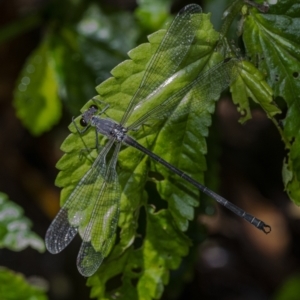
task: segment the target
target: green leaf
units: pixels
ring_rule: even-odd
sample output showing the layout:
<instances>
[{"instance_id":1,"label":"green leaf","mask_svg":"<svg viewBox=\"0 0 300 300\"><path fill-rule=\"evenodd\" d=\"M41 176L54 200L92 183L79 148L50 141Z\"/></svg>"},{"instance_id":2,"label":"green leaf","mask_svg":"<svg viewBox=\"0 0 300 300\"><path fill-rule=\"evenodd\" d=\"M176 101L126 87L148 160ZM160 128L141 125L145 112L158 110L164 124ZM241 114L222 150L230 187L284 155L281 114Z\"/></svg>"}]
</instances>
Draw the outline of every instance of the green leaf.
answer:
<instances>
[{"instance_id":1,"label":"green leaf","mask_svg":"<svg viewBox=\"0 0 300 300\"><path fill-rule=\"evenodd\" d=\"M41 252L45 252L45 248L43 240L36 234L30 230L31 224L30 220L23 216L23 209L12 201L8 200L8 197L4 194L0 192L0 248L7 248L14 251L21 251L29 246Z\"/></svg>"},{"instance_id":2,"label":"green leaf","mask_svg":"<svg viewBox=\"0 0 300 300\"><path fill-rule=\"evenodd\" d=\"M90 68L88 68L84 62L83 56L79 49L78 40L80 37L75 31L67 27L63 27L59 32L51 35L50 47L49 52L52 58L58 86L59 93L61 98L65 103L69 111L73 114L77 113L79 108L82 106L86 99L91 98L94 93L95 75ZM83 76L79 76L79 74L86 74Z\"/></svg>"},{"instance_id":3,"label":"green leaf","mask_svg":"<svg viewBox=\"0 0 300 300\"><path fill-rule=\"evenodd\" d=\"M299 72L300 68L300 52L299 48L300 38L299 28L300 24L300 18L293 17L293 10L289 16L288 12L280 13L283 10L282 3L271 7L269 14L259 14L255 9L250 9L249 14L246 18L243 38L248 55L254 63L258 65L258 69L265 75L268 83L273 90L275 97L280 97L284 98L287 104L288 108L284 131L286 136L290 138L298 134L300 123L298 116L300 112L300 106L299 102L300 98L300 76ZM282 1L286 6L287 3L294 4L294 1Z\"/></svg>"},{"instance_id":4,"label":"green leaf","mask_svg":"<svg viewBox=\"0 0 300 300\"><path fill-rule=\"evenodd\" d=\"M176 240L184 238L181 232L187 229L188 221L193 219L194 215L193 207L198 205L199 192L190 186L182 179L173 174L132 147L124 147L119 155L118 164L118 174L123 193L121 199L121 212L118 225L121 229L118 244L104 263L110 265L108 272L105 266L100 267L98 279L93 278L89 283L95 287L92 292L93 295L104 294L106 280L124 271L123 284L120 288L120 292L133 300L136 295L136 288L130 283L131 273L130 269L134 265L143 266L143 276L139 279L138 286L147 299L158 298L162 292L163 286L168 280L168 270L177 267L180 262L180 257L187 254L187 242L181 243ZM206 143L205 138L208 134L208 128L211 122L211 114L214 110L215 101L220 96L213 93L213 99L205 99L205 105L201 104L191 115L180 115L167 120L144 126L132 134L140 143L199 181L203 181L203 173L206 169L206 164L204 156L206 152ZM141 45L129 52L130 60L125 61L112 70L112 77L97 87L99 95L98 99L104 101L111 106L105 111L107 117L119 121L139 85L148 63L163 38L165 29L152 34L149 38L150 43ZM61 198L62 205L91 165L97 155L97 150L86 151L83 147L94 148L96 143L94 130L87 130L80 138L75 126L71 123L70 128L71 133L60 148L66 153L56 166L61 170L56 181L57 186L63 187ZM222 59L221 55L214 51L219 36L213 29L209 19L209 15L202 15L202 22L187 56L176 75L171 84L166 85L162 93L166 96L181 88L197 77L200 72L207 69ZM142 248L133 252L131 245L135 238L140 208L146 204L154 207L150 215L147 210L147 229ZM163 180L155 181L157 190L162 199L147 199L144 188L147 180L149 170L162 176ZM168 202L168 210L161 210L155 214L155 202L163 199ZM133 123L147 108L143 107L134 111L128 122ZM90 101L81 110L85 111L94 102ZM102 146L106 139L99 136L99 142ZM80 128L79 120L81 116L75 120L76 126ZM159 235L159 231L167 233L165 237ZM168 232L168 226L172 226L172 231ZM99 239L96 235L91 239ZM169 254L164 254L168 248ZM142 276L135 274L135 278Z\"/></svg>"},{"instance_id":5,"label":"green leaf","mask_svg":"<svg viewBox=\"0 0 300 300\"><path fill-rule=\"evenodd\" d=\"M58 29L49 27L46 37L28 59L21 73L15 89L15 96L14 103L18 116L29 131L34 135L38 135L52 128L59 120L61 116L61 105L60 98L64 101L71 114L77 114L81 106L95 94L95 85L108 78L110 69L126 57L126 52L134 46L139 32L135 24L132 14L121 12L112 13L107 16L97 5L92 4L83 12L80 20L75 24L66 23ZM125 30L126 35L122 34Z\"/></svg>"},{"instance_id":6,"label":"green leaf","mask_svg":"<svg viewBox=\"0 0 300 300\"><path fill-rule=\"evenodd\" d=\"M45 291L41 288L33 285L27 282L23 275L19 273L15 273L5 268L0 267L0 299L11 300L21 300L19 299L28 300L47 300L48 298L45 293Z\"/></svg>"},{"instance_id":7,"label":"green leaf","mask_svg":"<svg viewBox=\"0 0 300 300\"><path fill-rule=\"evenodd\" d=\"M300 277L299 274L296 273L295 275L289 277L277 290L274 295L273 299L276 300L297 300L299 296L300 291L300 287L299 285L300 281Z\"/></svg>"},{"instance_id":8,"label":"green leaf","mask_svg":"<svg viewBox=\"0 0 300 300\"><path fill-rule=\"evenodd\" d=\"M279 129L286 147L290 151L287 161L283 167L283 171L285 187L292 200L299 204L300 173L298 172L300 164L299 144L300 136L300 120L299 116L300 112L300 50L299 46L300 42L300 31L299 33L300 20L299 15L300 9L298 4L291 0L283 0L270 7L268 14L260 14L254 9L250 9L248 14L245 19L245 25L243 38L246 47L247 53L251 60L266 77L266 80L272 89L275 99L281 98L285 101L287 108L286 116L283 122L283 130Z\"/></svg>"},{"instance_id":9,"label":"green leaf","mask_svg":"<svg viewBox=\"0 0 300 300\"><path fill-rule=\"evenodd\" d=\"M190 242L188 238L180 231L174 223L172 217L167 210L161 210L156 213L148 205L146 213L147 219L146 235L141 248L137 249L129 248L120 256L118 252L118 245L109 257L103 264L96 274L88 279L88 285L92 287L91 296L98 299L116 299L114 298L135 300L144 299L156 299L160 298L163 291L163 286L167 284L169 280L169 270L178 268L181 261L181 257L187 255ZM108 290L108 280L115 280L120 275L121 281L118 286Z\"/></svg>"},{"instance_id":10,"label":"green leaf","mask_svg":"<svg viewBox=\"0 0 300 300\"><path fill-rule=\"evenodd\" d=\"M251 119L251 114L250 109L249 98L251 98L254 102L259 104L264 110L269 118L273 119L273 116L281 112L279 108L273 102L272 91L264 79L264 77L260 71L255 68L252 64L244 60L240 69L239 76L236 81L232 84L231 89L232 94L233 102L239 106L239 110L243 117L241 117L240 122L243 123L249 119Z\"/></svg>"},{"instance_id":11,"label":"green leaf","mask_svg":"<svg viewBox=\"0 0 300 300\"><path fill-rule=\"evenodd\" d=\"M17 115L21 120L24 126L34 135L39 135L52 128L53 125L57 123L61 115L61 104L58 95L58 87L56 82L55 73L51 59L49 56L49 50L48 37L46 36L43 41L35 51L31 55L25 64L21 72L15 88L14 97L14 107L15 105Z\"/></svg>"}]
</instances>

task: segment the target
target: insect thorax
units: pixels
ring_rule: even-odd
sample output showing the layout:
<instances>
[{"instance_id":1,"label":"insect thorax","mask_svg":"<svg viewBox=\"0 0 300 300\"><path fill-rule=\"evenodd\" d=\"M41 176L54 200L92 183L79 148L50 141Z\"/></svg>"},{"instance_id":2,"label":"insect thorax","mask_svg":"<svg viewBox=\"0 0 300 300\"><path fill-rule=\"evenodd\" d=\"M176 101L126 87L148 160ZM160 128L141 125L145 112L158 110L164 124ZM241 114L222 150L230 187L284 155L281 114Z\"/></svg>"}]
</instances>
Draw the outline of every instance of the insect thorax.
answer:
<instances>
[{"instance_id":1,"label":"insect thorax","mask_svg":"<svg viewBox=\"0 0 300 300\"><path fill-rule=\"evenodd\" d=\"M110 138L114 138L118 141L122 142L124 138L126 135L127 129L122 126L123 125L118 124L112 120L111 119L107 119L101 118L98 116L93 116L91 121L91 125L95 127L98 133L99 133Z\"/></svg>"},{"instance_id":2,"label":"insect thorax","mask_svg":"<svg viewBox=\"0 0 300 300\"><path fill-rule=\"evenodd\" d=\"M117 141L118 141L122 142L126 135L127 131L127 129L123 127L123 126L119 124L115 124L115 125L111 133L111 136L117 139Z\"/></svg>"}]
</instances>

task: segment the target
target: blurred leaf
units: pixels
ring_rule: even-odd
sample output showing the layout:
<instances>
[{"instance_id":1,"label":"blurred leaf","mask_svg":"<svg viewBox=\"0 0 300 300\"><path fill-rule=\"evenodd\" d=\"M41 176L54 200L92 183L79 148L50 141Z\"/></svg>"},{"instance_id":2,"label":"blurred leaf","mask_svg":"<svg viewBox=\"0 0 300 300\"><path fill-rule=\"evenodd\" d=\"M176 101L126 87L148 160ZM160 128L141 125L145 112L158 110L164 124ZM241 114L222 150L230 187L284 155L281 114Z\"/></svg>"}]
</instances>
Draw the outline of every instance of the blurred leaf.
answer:
<instances>
[{"instance_id":1,"label":"blurred leaf","mask_svg":"<svg viewBox=\"0 0 300 300\"><path fill-rule=\"evenodd\" d=\"M0 299L7 300L47 300L48 298L45 293L45 291L38 287L32 285L27 282L23 275L19 273L15 273L5 268L0 268Z\"/></svg>"},{"instance_id":2,"label":"blurred leaf","mask_svg":"<svg viewBox=\"0 0 300 300\"><path fill-rule=\"evenodd\" d=\"M135 11L135 15L137 18L142 28L144 28L151 32L155 31L163 26L169 16L170 8L172 4L172 0L138 0L138 6Z\"/></svg>"},{"instance_id":3,"label":"blurred leaf","mask_svg":"<svg viewBox=\"0 0 300 300\"><path fill-rule=\"evenodd\" d=\"M34 135L38 135L52 128L52 126L59 121L61 114L61 104L58 95L58 87L56 81L53 63L49 57L48 40L46 36L40 45L31 55L25 64L21 72L15 88L14 97L14 107L15 105L17 115L21 120L24 126Z\"/></svg>"},{"instance_id":4,"label":"blurred leaf","mask_svg":"<svg viewBox=\"0 0 300 300\"><path fill-rule=\"evenodd\" d=\"M95 85L109 77L111 68L121 61L126 57L126 52L134 46L138 33L132 14L124 12L118 12L107 15L95 4L91 4L80 15L81 19L76 23L64 24L59 28L49 26L48 33L39 46L30 57L23 68L16 86L14 104L17 110L17 114L27 129L34 135L38 135L48 130L59 121L61 114L61 104L58 95L63 99L71 114L77 114L81 106L89 99L95 95ZM126 35L122 34L125 30Z\"/></svg>"},{"instance_id":5,"label":"blurred leaf","mask_svg":"<svg viewBox=\"0 0 300 300\"><path fill-rule=\"evenodd\" d=\"M0 192L0 248L7 248L14 251L21 251L29 246L41 252L45 252L45 248L43 240L36 234L30 230L31 224L30 220L23 216L23 209L12 201L8 200L8 197L4 194Z\"/></svg>"},{"instance_id":6,"label":"blurred leaf","mask_svg":"<svg viewBox=\"0 0 300 300\"><path fill-rule=\"evenodd\" d=\"M50 54L53 60L60 97L64 100L67 107L72 114L78 113L78 110L86 100L91 98L94 94L95 78L91 70L85 64L79 50L78 41L78 34L74 31L68 28L63 28L57 33L51 35ZM84 74L84 76L80 76L80 74Z\"/></svg>"},{"instance_id":7,"label":"blurred leaf","mask_svg":"<svg viewBox=\"0 0 300 300\"><path fill-rule=\"evenodd\" d=\"M78 114L79 110L86 101L95 95L95 86L110 76L110 70L126 57L126 52L134 46L137 37L138 31L133 19L132 15L126 12L118 12L107 14L103 12L97 4L91 4L85 11L76 26L63 27L58 31L53 32L51 36L51 51L59 84L60 95L64 101L72 115ZM122 34L125 30L126 35Z\"/></svg>"},{"instance_id":8,"label":"blurred leaf","mask_svg":"<svg viewBox=\"0 0 300 300\"><path fill-rule=\"evenodd\" d=\"M265 76L268 83L272 89L275 97L280 97L286 102L287 108L286 116L283 122L283 130L279 130L285 143L286 148L290 149L287 162L285 163L283 171L285 187L291 199L299 205L300 169L300 156L299 152L300 128L300 50L299 46L300 42L300 34L299 30L300 24L300 9L298 4L291 0L283 0L270 7L268 14L260 14L254 9L250 9L248 14L245 19L245 25L243 38L248 55L252 61Z\"/></svg>"},{"instance_id":9,"label":"blurred leaf","mask_svg":"<svg viewBox=\"0 0 300 300\"><path fill-rule=\"evenodd\" d=\"M232 84L231 89L233 100L233 102L239 106L239 110L243 117L241 117L240 122L243 123L249 119L251 119L251 115L249 102L249 98L260 105L264 110L268 116L268 117L272 119L274 115L281 112L279 108L273 103L272 90L264 80L263 75L250 63L246 61L243 61L243 66L240 71L240 75L234 83Z\"/></svg>"},{"instance_id":10,"label":"blurred leaf","mask_svg":"<svg viewBox=\"0 0 300 300\"><path fill-rule=\"evenodd\" d=\"M300 289L300 277L298 274L287 279L275 293L273 300L297 300L299 299Z\"/></svg>"}]
</instances>

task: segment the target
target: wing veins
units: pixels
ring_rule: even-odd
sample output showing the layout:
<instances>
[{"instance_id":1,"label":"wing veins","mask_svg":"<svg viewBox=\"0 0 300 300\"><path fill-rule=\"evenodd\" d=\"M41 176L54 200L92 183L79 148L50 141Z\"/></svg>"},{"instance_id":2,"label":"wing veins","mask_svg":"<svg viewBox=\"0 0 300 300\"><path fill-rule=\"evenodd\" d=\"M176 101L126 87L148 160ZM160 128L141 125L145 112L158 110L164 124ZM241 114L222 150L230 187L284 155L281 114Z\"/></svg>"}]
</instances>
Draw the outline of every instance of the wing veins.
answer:
<instances>
[{"instance_id":1,"label":"wing veins","mask_svg":"<svg viewBox=\"0 0 300 300\"><path fill-rule=\"evenodd\" d=\"M158 119L170 115L175 107L180 104L180 101L184 99L184 96L191 93L198 97L194 97L192 105L183 107L180 111L175 114L176 116L187 113L192 109L197 109L197 104L209 100L208 97L212 97L220 93L233 82L237 74L231 70L238 64L238 60L233 58L228 61L222 61L207 71L199 74L197 78L180 90L146 113L128 127L128 130L132 130L136 129L150 119Z\"/></svg>"},{"instance_id":2,"label":"wing veins","mask_svg":"<svg viewBox=\"0 0 300 300\"><path fill-rule=\"evenodd\" d=\"M84 276L92 276L99 267L104 259L108 254L116 230L119 214L119 203L121 195L116 170L116 164L121 145L121 143L118 143L110 160L102 185L100 189L90 217L90 220L84 232L82 244L77 257L77 266L80 273ZM97 236L97 240L93 240L93 235ZM99 225L99 219L101 219L101 225Z\"/></svg>"},{"instance_id":3,"label":"wing veins","mask_svg":"<svg viewBox=\"0 0 300 300\"><path fill-rule=\"evenodd\" d=\"M78 183L66 201L49 227L47 231L45 240L48 251L52 253L59 253L71 242L77 233L80 225L80 217L77 216L79 223L71 224L71 220L75 219L77 214L86 208L92 200L93 189L89 189L87 194L85 191L89 182L95 180L94 184L96 184L98 180L101 180L101 176L99 176L99 165L102 166L102 172L106 169L105 162L106 156L113 144L113 140L110 140L102 150L90 168Z\"/></svg>"},{"instance_id":4,"label":"wing veins","mask_svg":"<svg viewBox=\"0 0 300 300\"><path fill-rule=\"evenodd\" d=\"M129 104L121 120L120 124L125 124L137 103L144 98L155 91L167 78L174 74L180 64L186 55L195 36L198 25L196 21L192 22L191 20L191 16L198 13L200 23L200 14L202 11L201 7L195 4L190 4L180 11L175 18L167 30L165 35L155 53L152 57L141 81L139 87L131 99Z\"/></svg>"}]
</instances>

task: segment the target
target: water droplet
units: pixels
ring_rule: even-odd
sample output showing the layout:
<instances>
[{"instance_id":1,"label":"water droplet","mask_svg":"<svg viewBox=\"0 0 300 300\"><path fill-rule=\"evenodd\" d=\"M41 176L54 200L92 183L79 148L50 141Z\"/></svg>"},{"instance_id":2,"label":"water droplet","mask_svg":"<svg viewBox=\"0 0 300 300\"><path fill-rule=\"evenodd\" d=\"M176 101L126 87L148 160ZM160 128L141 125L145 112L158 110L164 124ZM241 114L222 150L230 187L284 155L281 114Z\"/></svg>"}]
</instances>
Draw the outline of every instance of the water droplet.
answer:
<instances>
[{"instance_id":1,"label":"water droplet","mask_svg":"<svg viewBox=\"0 0 300 300\"><path fill-rule=\"evenodd\" d=\"M19 91L23 92L26 91L27 87L28 86L22 83L21 84L20 83L18 87Z\"/></svg>"},{"instance_id":2,"label":"water droplet","mask_svg":"<svg viewBox=\"0 0 300 300\"><path fill-rule=\"evenodd\" d=\"M27 66L26 71L29 73L33 73L35 71L35 67L31 64Z\"/></svg>"},{"instance_id":3,"label":"water droplet","mask_svg":"<svg viewBox=\"0 0 300 300\"><path fill-rule=\"evenodd\" d=\"M98 25L96 21L91 19L92 20L86 20L82 22L81 23L79 26L79 30L84 34L88 35L96 32L97 31L99 26Z\"/></svg>"},{"instance_id":4,"label":"water droplet","mask_svg":"<svg viewBox=\"0 0 300 300\"><path fill-rule=\"evenodd\" d=\"M22 78L21 81L22 84L27 85L30 83L30 78L27 76L26 76Z\"/></svg>"}]
</instances>

